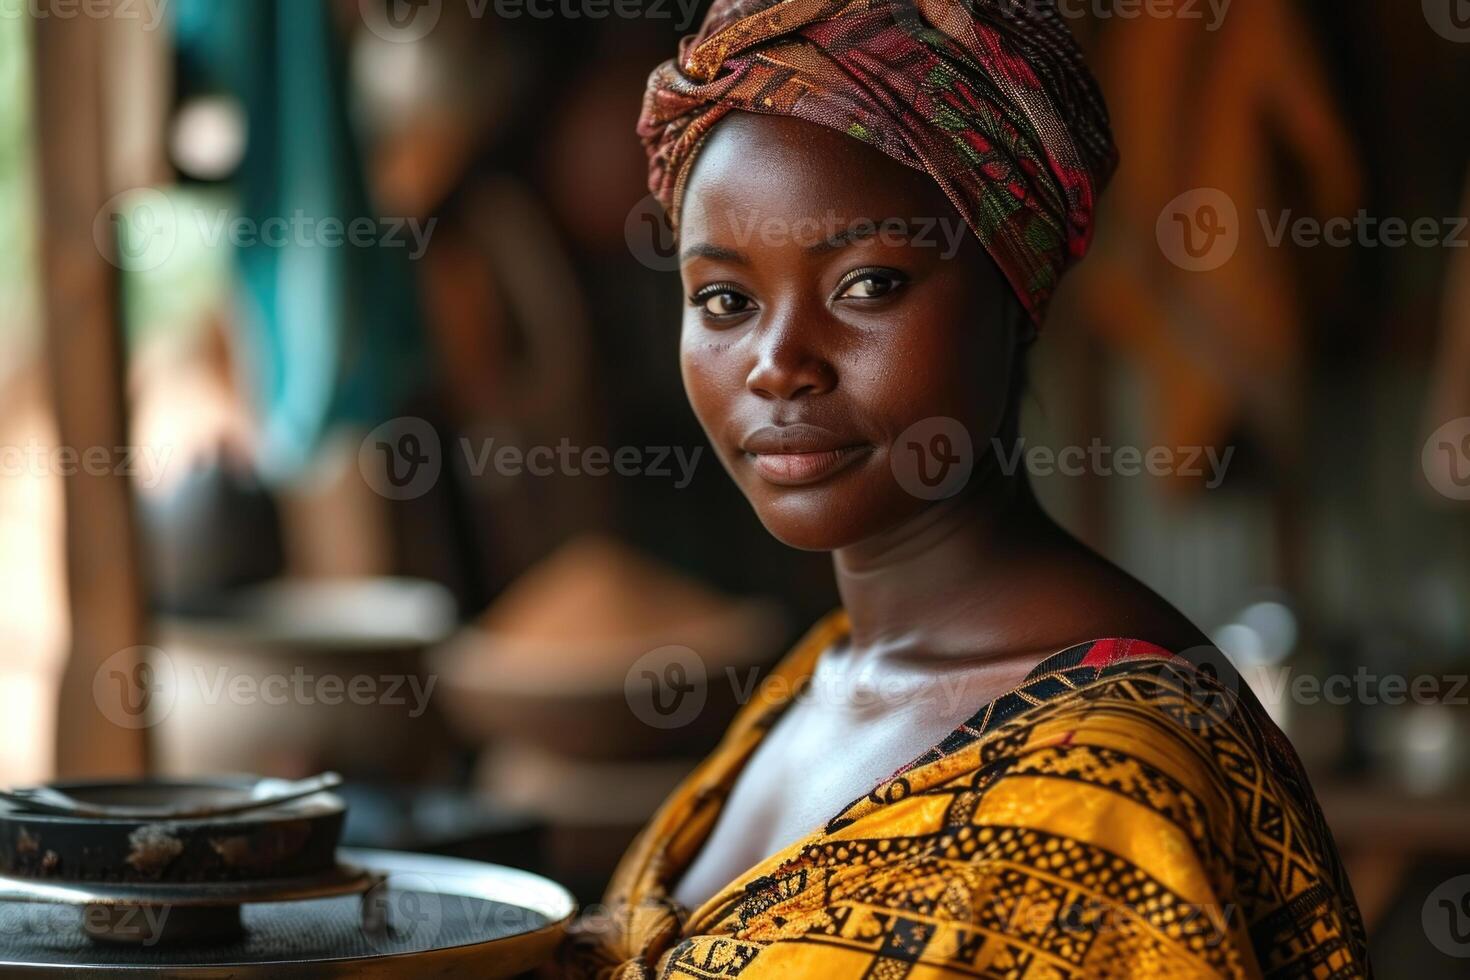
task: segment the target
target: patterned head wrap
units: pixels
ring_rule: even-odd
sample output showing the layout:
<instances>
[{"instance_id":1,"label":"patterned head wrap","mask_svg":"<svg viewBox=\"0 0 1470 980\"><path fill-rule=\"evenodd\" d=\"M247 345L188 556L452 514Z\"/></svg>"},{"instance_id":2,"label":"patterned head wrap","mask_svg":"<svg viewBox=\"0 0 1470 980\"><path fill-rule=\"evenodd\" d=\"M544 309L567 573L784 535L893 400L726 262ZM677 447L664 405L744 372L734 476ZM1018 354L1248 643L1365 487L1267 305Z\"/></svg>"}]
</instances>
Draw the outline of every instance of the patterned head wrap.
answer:
<instances>
[{"instance_id":1,"label":"patterned head wrap","mask_svg":"<svg viewBox=\"0 0 1470 980\"><path fill-rule=\"evenodd\" d=\"M677 62L665 62L650 77L638 129L650 158L650 186L677 228L679 200L694 156L713 126L731 110L787 115L839 130L866 142L899 162L932 175L999 266L1034 322L1038 323L1064 269L1084 254L1092 237L1094 202L1118 162L1105 105L1053 0L715 0L699 33L682 41Z\"/></svg>"}]
</instances>

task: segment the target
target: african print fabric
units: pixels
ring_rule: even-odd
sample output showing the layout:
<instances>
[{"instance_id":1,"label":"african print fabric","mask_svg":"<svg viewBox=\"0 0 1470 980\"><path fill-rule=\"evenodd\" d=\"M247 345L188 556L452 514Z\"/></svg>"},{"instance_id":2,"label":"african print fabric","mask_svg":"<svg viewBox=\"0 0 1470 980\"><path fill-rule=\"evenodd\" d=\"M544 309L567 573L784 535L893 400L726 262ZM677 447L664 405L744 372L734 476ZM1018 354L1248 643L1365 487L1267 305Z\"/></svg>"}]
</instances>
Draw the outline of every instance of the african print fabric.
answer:
<instances>
[{"instance_id":1,"label":"african print fabric","mask_svg":"<svg viewBox=\"0 0 1470 980\"><path fill-rule=\"evenodd\" d=\"M707 839L740 769L811 673L818 655L847 633L840 611L816 626L743 709L720 747L664 805L620 865L600 914L576 923L560 957L567 975L606 978L912 978L1355 978L1371 976L1361 920L1327 828L1293 749L1243 686L1138 640L1103 640L1065 650L1041 663L1019 687L986 705L948 738L807 837L750 869L691 914L671 900L669 892Z\"/></svg>"},{"instance_id":2,"label":"african print fabric","mask_svg":"<svg viewBox=\"0 0 1470 980\"><path fill-rule=\"evenodd\" d=\"M1083 255L1092 237L1094 203L1118 162L1105 105L1053 0L715 0L699 33L683 40L678 59L659 66L650 77L638 129L650 158L649 187L665 206L676 229L683 184L700 145L717 122L732 110L793 116L847 133L912 168L932 174L1005 275L1034 322L1038 323L1065 267Z\"/></svg>"}]
</instances>

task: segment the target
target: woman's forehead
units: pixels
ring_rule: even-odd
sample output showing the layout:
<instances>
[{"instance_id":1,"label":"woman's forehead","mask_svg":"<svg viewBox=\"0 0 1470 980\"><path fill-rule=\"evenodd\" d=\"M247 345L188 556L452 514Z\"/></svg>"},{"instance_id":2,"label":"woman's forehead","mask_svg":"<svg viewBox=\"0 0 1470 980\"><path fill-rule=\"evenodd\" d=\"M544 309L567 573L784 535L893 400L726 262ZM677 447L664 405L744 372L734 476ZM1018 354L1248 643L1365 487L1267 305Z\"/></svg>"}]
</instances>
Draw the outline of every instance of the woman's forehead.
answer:
<instances>
[{"instance_id":1,"label":"woman's forehead","mask_svg":"<svg viewBox=\"0 0 1470 980\"><path fill-rule=\"evenodd\" d=\"M737 227L755 220L821 221L841 228L852 222L889 220L943 222L962 220L929 175L906 167L852 137L800 119L735 112L716 125L692 164L681 208L681 239L725 239Z\"/></svg>"}]
</instances>

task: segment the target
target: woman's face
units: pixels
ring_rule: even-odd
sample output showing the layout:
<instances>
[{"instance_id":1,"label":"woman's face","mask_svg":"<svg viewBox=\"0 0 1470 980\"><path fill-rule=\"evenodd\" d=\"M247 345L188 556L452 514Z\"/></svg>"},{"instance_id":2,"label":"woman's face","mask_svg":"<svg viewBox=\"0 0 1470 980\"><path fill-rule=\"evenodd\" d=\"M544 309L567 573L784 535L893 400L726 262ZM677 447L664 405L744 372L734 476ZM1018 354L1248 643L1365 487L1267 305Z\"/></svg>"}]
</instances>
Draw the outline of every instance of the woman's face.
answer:
<instances>
[{"instance_id":1,"label":"woman's face","mask_svg":"<svg viewBox=\"0 0 1470 980\"><path fill-rule=\"evenodd\" d=\"M717 125L696 160L685 189L680 228L681 272L687 300L681 335L681 371L692 406L723 463L773 535L791 546L833 551L894 530L942 497L962 492L966 473L987 454L1009 404L1018 305L997 269L932 179L839 132L788 117L733 113Z\"/></svg>"}]
</instances>

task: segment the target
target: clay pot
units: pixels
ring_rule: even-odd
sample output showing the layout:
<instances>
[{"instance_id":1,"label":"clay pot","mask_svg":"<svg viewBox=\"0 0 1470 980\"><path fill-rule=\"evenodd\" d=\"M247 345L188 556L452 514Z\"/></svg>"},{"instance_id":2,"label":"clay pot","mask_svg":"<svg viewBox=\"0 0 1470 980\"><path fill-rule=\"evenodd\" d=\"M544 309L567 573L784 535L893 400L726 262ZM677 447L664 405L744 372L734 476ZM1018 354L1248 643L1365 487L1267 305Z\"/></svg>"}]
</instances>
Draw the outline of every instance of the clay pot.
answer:
<instances>
[{"instance_id":1,"label":"clay pot","mask_svg":"<svg viewBox=\"0 0 1470 980\"><path fill-rule=\"evenodd\" d=\"M424 664L425 651L452 635L455 609L450 595L432 583L401 578L325 581L282 581L239 592L207 609L160 621L157 646L149 658L152 694L148 718L160 773L175 775L245 771L296 778L330 768L351 778L416 782L431 779L448 769L455 747L437 707L437 681Z\"/></svg>"}]
</instances>

